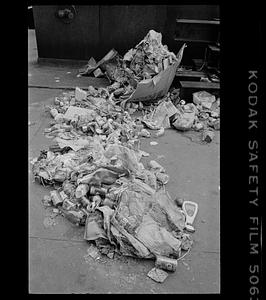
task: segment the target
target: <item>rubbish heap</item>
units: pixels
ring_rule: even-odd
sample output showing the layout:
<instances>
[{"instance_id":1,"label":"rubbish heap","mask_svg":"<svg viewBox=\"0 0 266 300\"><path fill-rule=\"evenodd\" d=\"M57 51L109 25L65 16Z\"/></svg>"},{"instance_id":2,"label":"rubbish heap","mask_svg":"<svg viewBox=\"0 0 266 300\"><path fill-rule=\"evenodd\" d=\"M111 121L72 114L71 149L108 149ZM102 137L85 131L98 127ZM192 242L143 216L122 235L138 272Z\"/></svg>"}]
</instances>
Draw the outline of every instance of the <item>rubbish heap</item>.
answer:
<instances>
[{"instance_id":1,"label":"rubbish heap","mask_svg":"<svg viewBox=\"0 0 266 300\"><path fill-rule=\"evenodd\" d=\"M208 143L212 141L214 137L214 130L220 130L220 99L209 93L205 91L200 91L193 94L193 103L187 103L183 100L180 100L176 105L177 112L175 114L170 120L172 127L180 131L184 131L193 130L197 131L202 132L201 138L202 142Z\"/></svg>"},{"instance_id":2,"label":"rubbish heap","mask_svg":"<svg viewBox=\"0 0 266 300\"><path fill-rule=\"evenodd\" d=\"M144 126L160 129L167 116L175 106L169 101L163 100L158 106L163 113L157 112L156 123L151 117L139 118L134 118L112 100L112 96L107 89L89 87L87 92L78 88L73 92L63 93L61 97L56 97L53 105L48 107L53 120L48 128L44 130L46 137L52 138L54 143L46 150L41 151L40 155L32 161L35 180L44 185L54 186L50 196L46 195L43 200L45 205L52 206L58 209L59 213L75 224L85 226L84 233L84 239L88 241L95 241L98 248L101 252L112 257L115 252L128 256L147 258L154 258L160 255L167 258L178 259L192 247L192 240L189 234L185 232L186 220L186 214L171 199L165 188L169 178L162 166L154 160L150 161L146 169L141 162L141 158L149 154L140 149L140 137L144 136L147 131Z\"/></svg>"},{"instance_id":3,"label":"rubbish heap","mask_svg":"<svg viewBox=\"0 0 266 300\"><path fill-rule=\"evenodd\" d=\"M182 206L182 202L174 202L164 187L170 179L164 168L158 162L151 160L146 168L141 161L142 157L149 157L148 153L140 150L140 139L151 136L147 129L156 130L156 136L162 135L165 128L175 127L182 130L188 126L180 121L182 114L194 114L189 124L191 128L200 123L204 110L198 110L206 103L189 104L179 103L176 107L172 101L172 93L165 94L155 106L145 107L141 101L122 105L118 90L123 87L122 95L132 93L132 84L159 72L165 67L165 58L169 62L176 59L175 55L167 50L166 46L161 46L161 37L151 30L148 35L133 49L126 53L120 66L118 58L112 77L109 66L105 65L108 76L116 82L105 88L96 88L89 86L87 91L77 88L73 91L64 93L54 99L54 104L47 107L53 119L44 131L47 138L53 139L53 144L46 150L42 150L39 156L31 161L34 179L45 186L53 186L53 190L43 198L43 205L54 207L56 211L78 226L84 226L84 239L95 243L97 249L92 249L95 257L98 251L112 258L115 253L135 257L156 259L156 267L147 275L161 283L168 275L163 270L174 271L179 260L190 251L193 241L187 230L187 215ZM137 110L143 115L133 117L131 113ZM89 70L97 70L99 64L95 63ZM129 63L130 76L124 76Z\"/></svg>"},{"instance_id":4,"label":"rubbish heap","mask_svg":"<svg viewBox=\"0 0 266 300\"><path fill-rule=\"evenodd\" d=\"M151 29L143 40L130 50L122 57L118 53L114 48L102 59L97 64L93 56L89 61L85 68L81 70L78 76L84 75L88 75L92 73L97 77L105 75L109 80L111 84L108 88L110 92L114 92L114 98L118 101L123 102L123 106L128 100L132 101L149 100L160 98L166 94L174 77L177 68L181 61L186 43L182 46L177 55L169 51L166 45L162 45L162 34Z\"/></svg>"},{"instance_id":5,"label":"rubbish heap","mask_svg":"<svg viewBox=\"0 0 266 300\"><path fill-rule=\"evenodd\" d=\"M186 44L183 45L177 55L169 51L166 45L162 45L162 34L151 29L143 40L130 50L122 57L113 49L101 60L97 64L94 58L90 59L85 69L79 75L88 75L92 72L97 77L105 75L109 80L111 84L108 88L108 91L113 93L113 100L122 107L124 107L131 114L139 108L143 107L142 101L149 101L149 105L154 100L158 100L165 96L174 103L176 107L174 115L168 116L171 120L169 125L168 117L163 127L168 128L172 127L180 131L184 131L193 130L202 132L201 140L205 143L211 142L214 137L214 130L220 130L220 101L213 95L205 91L200 91L193 94L193 103L186 104L184 100L180 101L178 89L174 89L172 92L167 94L176 71L181 61Z\"/></svg>"}]
</instances>

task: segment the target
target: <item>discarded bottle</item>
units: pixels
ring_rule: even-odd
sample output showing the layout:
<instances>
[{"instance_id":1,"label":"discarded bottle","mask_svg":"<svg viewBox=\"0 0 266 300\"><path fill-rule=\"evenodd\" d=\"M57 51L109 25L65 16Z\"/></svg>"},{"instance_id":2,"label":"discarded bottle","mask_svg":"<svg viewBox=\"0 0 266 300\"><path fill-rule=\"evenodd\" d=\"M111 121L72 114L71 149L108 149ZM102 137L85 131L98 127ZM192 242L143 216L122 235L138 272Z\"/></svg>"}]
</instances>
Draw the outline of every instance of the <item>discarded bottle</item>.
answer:
<instances>
[{"instance_id":1,"label":"discarded bottle","mask_svg":"<svg viewBox=\"0 0 266 300\"><path fill-rule=\"evenodd\" d=\"M62 206L63 209L68 210L73 209L75 206L75 204L69 200L67 199L65 199Z\"/></svg>"},{"instance_id":2,"label":"discarded bottle","mask_svg":"<svg viewBox=\"0 0 266 300\"><path fill-rule=\"evenodd\" d=\"M90 194L93 195L99 194L105 196L107 194L108 190L105 188L100 188L93 186L91 186L90 189Z\"/></svg>"},{"instance_id":3,"label":"discarded bottle","mask_svg":"<svg viewBox=\"0 0 266 300\"><path fill-rule=\"evenodd\" d=\"M178 264L176 259L169 258L164 256L157 255L156 257L155 266L158 268L165 270L174 272L176 269Z\"/></svg>"}]
</instances>

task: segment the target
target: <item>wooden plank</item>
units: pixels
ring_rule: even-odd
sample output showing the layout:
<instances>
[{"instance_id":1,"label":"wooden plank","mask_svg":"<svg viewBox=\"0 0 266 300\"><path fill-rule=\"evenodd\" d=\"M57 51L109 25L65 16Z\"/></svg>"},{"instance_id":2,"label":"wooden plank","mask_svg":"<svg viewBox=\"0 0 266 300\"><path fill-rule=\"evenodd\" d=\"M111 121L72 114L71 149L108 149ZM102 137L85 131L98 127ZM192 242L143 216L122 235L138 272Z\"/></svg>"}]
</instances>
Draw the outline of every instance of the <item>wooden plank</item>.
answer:
<instances>
[{"instance_id":1,"label":"wooden plank","mask_svg":"<svg viewBox=\"0 0 266 300\"><path fill-rule=\"evenodd\" d=\"M193 93L199 91L204 90L211 93L211 94L218 95L219 95L220 91L220 84L218 83L211 82L191 81L180 81L180 98L185 100L186 101L192 101L193 97Z\"/></svg>"},{"instance_id":2,"label":"wooden plank","mask_svg":"<svg viewBox=\"0 0 266 300\"><path fill-rule=\"evenodd\" d=\"M220 21L218 20L207 20L191 19L176 19L177 24L178 23L193 24L202 24L215 25L219 25L220 23Z\"/></svg>"},{"instance_id":3,"label":"wooden plank","mask_svg":"<svg viewBox=\"0 0 266 300\"><path fill-rule=\"evenodd\" d=\"M220 48L216 46L212 45L208 45L208 47L211 51L216 52L220 52Z\"/></svg>"},{"instance_id":4,"label":"wooden plank","mask_svg":"<svg viewBox=\"0 0 266 300\"><path fill-rule=\"evenodd\" d=\"M176 72L176 76L181 77L193 77L200 78L206 75L205 74L204 72L196 71L189 71L183 70L185 71L178 71Z\"/></svg>"},{"instance_id":5,"label":"wooden plank","mask_svg":"<svg viewBox=\"0 0 266 300\"><path fill-rule=\"evenodd\" d=\"M178 42L179 41L186 42L190 42L203 43L207 43L205 44L209 43L213 43L213 40L196 39L186 38L174 38L174 40Z\"/></svg>"},{"instance_id":6,"label":"wooden plank","mask_svg":"<svg viewBox=\"0 0 266 300\"><path fill-rule=\"evenodd\" d=\"M197 81L180 81L181 88L185 88L206 89L220 89L220 83L209 82Z\"/></svg>"}]
</instances>

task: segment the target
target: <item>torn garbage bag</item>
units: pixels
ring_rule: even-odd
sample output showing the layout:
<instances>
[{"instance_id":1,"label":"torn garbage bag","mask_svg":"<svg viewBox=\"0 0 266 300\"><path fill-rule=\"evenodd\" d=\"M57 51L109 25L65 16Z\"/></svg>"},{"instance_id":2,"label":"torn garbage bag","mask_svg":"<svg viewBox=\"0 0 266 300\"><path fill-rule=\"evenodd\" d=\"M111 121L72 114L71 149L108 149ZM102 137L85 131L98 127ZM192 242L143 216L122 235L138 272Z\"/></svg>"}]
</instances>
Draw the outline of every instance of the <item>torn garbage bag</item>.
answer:
<instances>
[{"instance_id":1,"label":"torn garbage bag","mask_svg":"<svg viewBox=\"0 0 266 300\"><path fill-rule=\"evenodd\" d=\"M117 237L117 241L120 245L121 251L128 255L149 258L158 255L170 256L171 255L178 255L181 245L181 241L174 236L185 228L185 216L178 207L174 205L168 194L161 190L151 195L139 190L133 185L122 193L119 204L111 220L113 227L112 231Z\"/></svg>"}]
</instances>

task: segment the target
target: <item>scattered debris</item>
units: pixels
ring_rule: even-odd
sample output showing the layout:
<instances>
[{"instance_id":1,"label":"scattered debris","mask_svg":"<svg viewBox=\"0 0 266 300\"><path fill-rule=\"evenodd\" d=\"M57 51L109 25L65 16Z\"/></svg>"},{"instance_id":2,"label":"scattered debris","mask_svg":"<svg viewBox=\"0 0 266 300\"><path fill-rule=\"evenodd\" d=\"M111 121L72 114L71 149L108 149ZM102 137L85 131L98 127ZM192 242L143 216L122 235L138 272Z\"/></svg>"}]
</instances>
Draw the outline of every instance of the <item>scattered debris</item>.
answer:
<instances>
[{"instance_id":1,"label":"scattered debris","mask_svg":"<svg viewBox=\"0 0 266 300\"><path fill-rule=\"evenodd\" d=\"M80 75L89 75L92 71L95 77L106 75L112 85L108 89L114 92L114 97L125 103L129 100L147 101L155 98L159 98L166 95L174 78L176 70L180 63L182 58L184 49L187 46L184 44L177 55L169 51L167 46L162 45L162 34L151 29L143 40L138 43L135 48L131 49L122 57L113 49L108 52L106 56L97 63L94 58L90 58L88 64L80 71Z\"/></svg>"},{"instance_id":2,"label":"scattered debris","mask_svg":"<svg viewBox=\"0 0 266 300\"><path fill-rule=\"evenodd\" d=\"M158 268L154 268L150 270L147 275L149 277L155 281L160 283L164 282L167 277L168 277L168 273Z\"/></svg>"},{"instance_id":3,"label":"scattered debris","mask_svg":"<svg viewBox=\"0 0 266 300\"><path fill-rule=\"evenodd\" d=\"M193 102L196 104L200 105L205 108L210 109L212 105L215 101L215 96L205 91L201 91L199 92L193 93Z\"/></svg>"},{"instance_id":4,"label":"scattered debris","mask_svg":"<svg viewBox=\"0 0 266 300\"><path fill-rule=\"evenodd\" d=\"M56 224L56 223L53 217L51 216L46 216L44 219L43 223L46 228L53 226L57 225Z\"/></svg>"},{"instance_id":5,"label":"scattered debris","mask_svg":"<svg viewBox=\"0 0 266 300\"><path fill-rule=\"evenodd\" d=\"M108 252L107 255L108 258L113 259L114 257L114 252Z\"/></svg>"},{"instance_id":6,"label":"scattered debris","mask_svg":"<svg viewBox=\"0 0 266 300\"><path fill-rule=\"evenodd\" d=\"M32 160L32 170L35 180L43 185L53 187L50 195L43 198L44 205L53 207L53 217L60 214L77 226L84 226L84 239L91 243L84 258L88 262L88 256L98 260L102 253L112 259L115 253L142 258L156 258L156 266L147 275L157 282L163 282L169 274L158 268L175 271L178 260L189 252L193 244L191 237L185 231L188 225L186 221L187 216L180 201L176 205L164 188L170 178L164 169L156 160L151 160L146 169L141 161L142 157L148 157L150 153L140 150L140 137L150 138L152 133L145 128L156 131L155 136L162 136L167 128L174 127L179 130L186 130L200 127L200 113L207 113L206 120L215 123L219 115L216 110L206 111L206 104L201 111L202 100L196 104L179 101L179 89L168 91L177 67L181 61L185 44L180 50L177 56L161 44L162 35L152 30L147 35L135 48L128 51L122 59L113 48L98 64L92 57L82 74L98 76L107 76L111 84L106 88L96 88L90 85L86 91L76 87L75 91L65 92L55 98L54 104L47 107L53 120L43 133L48 138L52 138L54 143L46 150L42 150L38 158ZM54 224L51 217L45 220L45 227ZM142 117L132 115L138 110L142 113ZM150 145L158 145L157 141L151 141ZM145 103L144 98L149 101L149 108ZM209 112L213 120L209 120ZM158 101L151 104L151 100Z\"/></svg>"},{"instance_id":7,"label":"scattered debris","mask_svg":"<svg viewBox=\"0 0 266 300\"><path fill-rule=\"evenodd\" d=\"M192 103L188 104L187 104L182 107L179 107L179 109L177 109L177 113L174 116L174 118L172 124L177 130L179 130L183 131L191 129L195 121L197 110L194 104Z\"/></svg>"},{"instance_id":8,"label":"scattered debris","mask_svg":"<svg viewBox=\"0 0 266 300\"><path fill-rule=\"evenodd\" d=\"M183 201L182 205L182 209L186 216L186 222L185 229L189 232L195 232L195 230L193 226L192 225L197 214L198 210L198 204L194 202L190 201Z\"/></svg>"},{"instance_id":9,"label":"scattered debris","mask_svg":"<svg viewBox=\"0 0 266 300\"><path fill-rule=\"evenodd\" d=\"M177 266L178 264L176 259L174 259L166 257L159 255L157 255L156 258L155 265L157 268L173 272L176 271Z\"/></svg>"},{"instance_id":10,"label":"scattered debris","mask_svg":"<svg viewBox=\"0 0 266 300\"><path fill-rule=\"evenodd\" d=\"M45 195L42 200L43 205L46 206L51 206L52 204L52 202L51 204L52 200L51 196L47 195Z\"/></svg>"},{"instance_id":11,"label":"scattered debris","mask_svg":"<svg viewBox=\"0 0 266 300\"><path fill-rule=\"evenodd\" d=\"M93 246L95 245L90 245L90 246L87 250L87 255L84 256L84 257L87 263L88 261L88 259L86 258L91 257L96 260L97 260L101 258L100 254L97 248L98 247Z\"/></svg>"},{"instance_id":12,"label":"scattered debris","mask_svg":"<svg viewBox=\"0 0 266 300\"><path fill-rule=\"evenodd\" d=\"M60 204L62 204L63 200L58 192L59 191L53 190L55 191L51 191L50 194L53 205L56 207Z\"/></svg>"},{"instance_id":13,"label":"scattered debris","mask_svg":"<svg viewBox=\"0 0 266 300\"><path fill-rule=\"evenodd\" d=\"M160 137L160 136L164 135L164 128L163 127L159 130L158 131L156 134L156 137Z\"/></svg>"},{"instance_id":14,"label":"scattered debris","mask_svg":"<svg viewBox=\"0 0 266 300\"><path fill-rule=\"evenodd\" d=\"M187 270L190 270L190 267L186 262L182 261L183 265L186 266Z\"/></svg>"},{"instance_id":15,"label":"scattered debris","mask_svg":"<svg viewBox=\"0 0 266 300\"><path fill-rule=\"evenodd\" d=\"M209 130L205 130L204 132L203 130L202 136L202 140L208 143L209 143L213 140L214 136L214 132Z\"/></svg>"}]
</instances>

